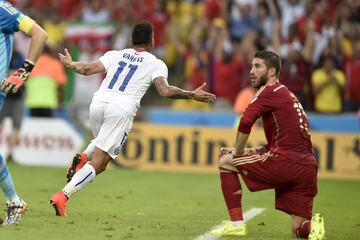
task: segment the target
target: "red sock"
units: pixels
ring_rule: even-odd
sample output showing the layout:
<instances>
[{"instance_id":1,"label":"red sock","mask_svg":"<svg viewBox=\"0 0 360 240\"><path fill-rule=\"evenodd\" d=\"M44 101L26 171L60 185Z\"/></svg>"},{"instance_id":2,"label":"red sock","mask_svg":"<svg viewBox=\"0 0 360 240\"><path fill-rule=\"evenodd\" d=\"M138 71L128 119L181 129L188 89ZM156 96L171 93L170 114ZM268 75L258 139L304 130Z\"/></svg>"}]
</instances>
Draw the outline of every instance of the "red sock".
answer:
<instances>
[{"instance_id":1,"label":"red sock","mask_svg":"<svg viewBox=\"0 0 360 240\"><path fill-rule=\"evenodd\" d=\"M220 175L222 192L226 203L229 214L232 221L238 221L243 220L243 215L241 205L241 197L242 197L241 193L239 194L233 194L236 192L242 189L241 188L241 187L239 179L237 173L231 172L221 172Z\"/></svg>"},{"instance_id":2,"label":"red sock","mask_svg":"<svg viewBox=\"0 0 360 240\"><path fill-rule=\"evenodd\" d=\"M311 228L311 222L307 220L308 221L304 221L301 225L296 231L296 234L298 238L303 238L307 239L309 235Z\"/></svg>"}]
</instances>

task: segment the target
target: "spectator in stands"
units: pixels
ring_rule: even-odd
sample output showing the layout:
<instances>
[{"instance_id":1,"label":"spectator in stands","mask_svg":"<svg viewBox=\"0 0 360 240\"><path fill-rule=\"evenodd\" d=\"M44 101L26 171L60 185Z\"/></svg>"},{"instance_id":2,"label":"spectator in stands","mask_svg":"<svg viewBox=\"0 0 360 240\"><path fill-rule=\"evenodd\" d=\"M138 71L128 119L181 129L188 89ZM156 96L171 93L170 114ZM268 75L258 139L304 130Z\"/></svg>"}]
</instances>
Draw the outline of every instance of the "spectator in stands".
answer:
<instances>
[{"instance_id":1,"label":"spectator in stands","mask_svg":"<svg viewBox=\"0 0 360 240\"><path fill-rule=\"evenodd\" d=\"M204 82L208 82L208 76L207 72L208 68L208 52L203 45L200 39L194 37L188 47L184 45L177 45L177 50L185 60L184 67L185 82L184 83L184 89L188 90L195 89L202 85ZM179 110L186 110L205 109L209 109L209 104L205 104L200 102L192 101L188 99L176 99L173 102L172 108Z\"/></svg>"},{"instance_id":2,"label":"spectator in stands","mask_svg":"<svg viewBox=\"0 0 360 240\"><path fill-rule=\"evenodd\" d=\"M355 111L360 110L360 54L360 38L354 42L353 47L353 52L352 56L345 59L344 64L344 68L346 76L345 94L344 98L345 102L344 106L344 110L349 111Z\"/></svg>"},{"instance_id":3,"label":"spectator in stands","mask_svg":"<svg viewBox=\"0 0 360 240\"><path fill-rule=\"evenodd\" d=\"M102 23L106 23L110 21L110 19L111 15L104 2L100 0L87 0L87 4L85 4L82 10L81 17L81 21L88 23L98 23L96 24Z\"/></svg>"},{"instance_id":4,"label":"spectator in stands","mask_svg":"<svg viewBox=\"0 0 360 240\"><path fill-rule=\"evenodd\" d=\"M214 93L217 97L214 107L222 109L232 109L237 95L241 89L241 78L243 71L243 65L242 61L237 53L236 47L239 47L238 44L232 44L229 34L224 21L221 19L215 19L210 30L209 43L209 49L213 57L214 77Z\"/></svg>"},{"instance_id":5,"label":"spectator in stands","mask_svg":"<svg viewBox=\"0 0 360 240\"><path fill-rule=\"evenodd\" d=\"M352 42L358 37L355 30L359 27L353 25L352 20L351 10L352 6L345 2L341 2L336 10L336 22L337 30L336 32L338 37L339 45L340 49L345 57L351 57L352 53Z\"/></svg>"},{"instance_id":6,"label":"spectator in stands","mask_svg":"<svg viewBox=\"0 0 360 240\"><path fill-rule=\"evenodd\" d=\"M230 19L230 35L232 40L241 40L247 32L252 31L256 31L257 25L256 21L255 8L257 4L257 0L236 0L234 4L236 5L235 10L238 13Z\"/></svg>"},{"instance_id":7,"label":"spectator in stands","mask_svg":"<svg viewBox=\"0 0 360 240\"><path fill-rule=\"evenodd\" d=\"M306 0L277 0L278 5L280 9L281 17L281 24L282 22L281 29L281 34L282 38L286 40L288 38L289 34L289 27L293 24L294 24L297 19L301 17L305 14L305 6Z\"/></svg>"},{"instance_id":8,"label":"spectator in stands","mask_svg":"<svg viewBox=\"0 0 360 240\"><path fill-rule=\"evenodd\" d=\"M259 46L264 49L272 43L273 32L273 28L275 20L277 19L279 15L274 2L273 0L269 0L267 1L259 1L257 9L257 22L258 42Z\"/></svg>"},{"instance_id":9,"label":"spectator in stands","mask_svg":"<svg viewBox=\"0 0 360 240\"><path fill-rule=\"evenodd\" d=\"M84 5L83 9L82 10L81 19L83 22L90 23L97 23L95 24L104 23L108 23L111 19L111 14L109 10L108 10L105 2L101 0L87 0L88 4Z\"/></svg>"},{"instance_id":10,"label":"spectator in stands","mask_svg":"<svg viewBox=\"0 0 360 240\"><path fill-rule=\"evenodd\" d=\"M31 73L30 77L31 81L27 81L26 85L27 89L27 93L25 103L26 107L30 109L30 116L37 117L55 117L55 111L57 108L62 106L63 100L64 86L67 80L67 78L63 66L58 59L53 56L51 50L48 46L45 46L44 51Z\"/></svg>"},{"instance_id":11,"label":"spectator in stands","mask_svg":"<svg viewBox=\"0 0 360 240\"><path fill-rule=\"evenodd\" d=\"M315 101L315 111L322 113L338 113L342 111L342 100L343 92L345 81L345 76L343 72L335 67L335 58L331 56L326 55L323 60L323 64L321 68L314 71L311 77L312 85L314 93Z\"/></svg>"},{"instance_id":12,"label":"spectator in stands","mask_svg":"<svg viewBox=\"0 0 360 240\"><path fill-rule=\"evenodd\" d=\"M281 25L279 21L275 21L274 25L272 46L276 53L278 52L282 60L283 65L280 71L280 76L281 82L287 86L297 97L301 103L306 109L310 108L309 92L305 92L305 88L310 86L310 78L311 60L314 43L314 26L312 20L307 20L307 32L304 46L301 41L296 30L296 24L291 24L290 29L289 36L287 41L282 41L281 34Z\"/></svg>"},{"instance_id":13,"label":"spectator in stands","mask_svg":"<svg viewBox=\"0 0 360 240\"><path fill-rule=\"evenodd\" d=\"M163 59L165 55L165 44L166 36L165 32L168 20L169 20L169 16L166 12L165 4L160 1L155 1L154 8L153 10L148 13L144 19L152 23L154 27L154 35L155 47L152 51L154 55L155 55L161 59Z\"/></svg>"},{"instance_id":14,"label":"spectator in stands","mask_svg":"<svg viewBox=\"0 0 360 240\"><path fill-rule=\"evenodd\" d=\"M222 5L221 0L205 0L204 3L205 10L205 14L206 16L208 21L210 22L214 19L217 18L221 18L223 13Z\"/></svg>"},{"instance_id":15,"label":"spectator in stands","mask_svg":"<svg viewBox=\"0 0 360 240\"><path fill-rule=\"evenodd\" d=\"M50 13L48 18L43 21L44 29L49 34L48 43L49 47L53 49L56 49L56 52L63 48L64 44L65 36L65 32L67 24L60 14L60 13L53 9L52 9L51 13Z\"/></svg>"}]
</instances>

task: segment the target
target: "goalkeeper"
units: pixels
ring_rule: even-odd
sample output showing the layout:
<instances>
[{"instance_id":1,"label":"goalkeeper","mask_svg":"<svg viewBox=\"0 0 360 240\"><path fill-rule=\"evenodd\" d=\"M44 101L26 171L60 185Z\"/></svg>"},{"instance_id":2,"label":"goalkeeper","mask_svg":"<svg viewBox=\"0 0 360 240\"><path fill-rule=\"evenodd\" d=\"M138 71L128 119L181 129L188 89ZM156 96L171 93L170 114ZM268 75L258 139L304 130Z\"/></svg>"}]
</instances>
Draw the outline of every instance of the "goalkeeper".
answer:
<instances>
[{"instance_id":1,"label":"goalkeeper","mask_svg":"<svg viewBox=\"0 0 360 240\"><path fill-rule=\"evenodd\" d=\"M20 12L9 3L5 1L0 0L0 57L1 61L0 72L0 110L1 110L7 94L9 92L15 93L25 82L29 76L31 71L42 52L44 46L47 39L47 33L33 20ZM18 223L22 214L25 212L27 205L17 194L12 179L5 161L0 154L0 186L5 196L7 210L3 225L14 225ZM14 37L14 32L20 31L19 30L25 33L31 40L31 44L25 61L19 69L9 76L7 76L12 53Z\"/></svg>"}]
</instances>

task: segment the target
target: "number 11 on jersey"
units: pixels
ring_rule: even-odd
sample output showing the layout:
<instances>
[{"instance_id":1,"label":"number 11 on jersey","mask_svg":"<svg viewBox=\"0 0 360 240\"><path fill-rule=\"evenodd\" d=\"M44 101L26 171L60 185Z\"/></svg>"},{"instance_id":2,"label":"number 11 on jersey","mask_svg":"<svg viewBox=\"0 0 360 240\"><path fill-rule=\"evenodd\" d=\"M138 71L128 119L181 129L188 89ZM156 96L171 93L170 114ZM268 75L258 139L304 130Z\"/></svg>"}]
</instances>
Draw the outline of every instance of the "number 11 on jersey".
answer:
<instances>
[{"instance_id":1,"label":"number 11 on jersey","mask_svg":"<svg viewBox=\"0 0 360 240\"><path fill-rule=\"evenodd\" d=\"M126 62L120 61L119 64L119 66L110 83L108 87L111 90L117 81L119 76L127 65L128 65L129 71L125 77L124 80L119 88L119 90L123 92L125 89L131 78L137 69L138 67L138 65L127 64Z\"/></svg>"}]
</instances>

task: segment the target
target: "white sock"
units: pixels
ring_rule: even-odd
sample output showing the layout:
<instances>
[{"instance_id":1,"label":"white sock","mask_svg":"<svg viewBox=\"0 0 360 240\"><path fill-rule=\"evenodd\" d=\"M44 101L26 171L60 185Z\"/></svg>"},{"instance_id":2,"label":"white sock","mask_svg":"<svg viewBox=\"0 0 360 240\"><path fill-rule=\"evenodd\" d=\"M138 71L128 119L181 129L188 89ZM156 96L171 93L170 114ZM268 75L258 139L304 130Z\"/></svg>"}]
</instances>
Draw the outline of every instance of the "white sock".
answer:
<instances>
[{"instance_id":1,"label":"white sock","mask_svg":"<svg viewBox=\"0 0 360 240\"><path fill-rule=\"evenodd\" d=\"M243 220L239 220L241 221L232 221L232 224L235 226L239 226L245 223Z\"/></svg>"},{"instance_id":2,"label":"white sock","mask_svg":"<svg viewBox=\"0 0 360 240\"><path fill-rule=\"evenodd\" d=\"M92 165L88 164L85 164L73 177L71 181L63 188L63 190L65 194L68 198L76 192L77 192L94 179L96 175L96 172Z\"/></svg>"},{"instance_id":3,"label":"white sock","mask_svg":"<svg viewBox=\"0 0 360 240\"><path fill-rule=\"evenodd\" d=\"M91 159L91 155L93 154L95 147L94 143L92 142L95 140L92 140L87 147L83 152L84 153L88 156L88 159Z\"/></svg>"},{"instance_id":4,"label":"white sock","mask_svg":"<svg viewBox=\"0 0 360 240\"><path fill-rule=\"evenodd\" d=\"M13 202L15 206L20 206L21 202L20 198L17 196L15 198L10 201L7 202Z\"/></svg>"}]
</instances>

